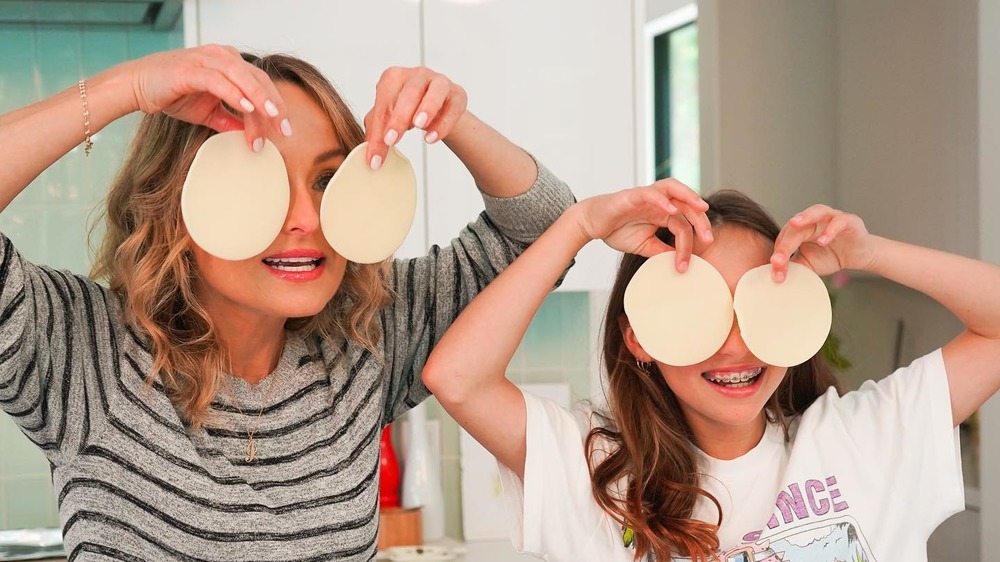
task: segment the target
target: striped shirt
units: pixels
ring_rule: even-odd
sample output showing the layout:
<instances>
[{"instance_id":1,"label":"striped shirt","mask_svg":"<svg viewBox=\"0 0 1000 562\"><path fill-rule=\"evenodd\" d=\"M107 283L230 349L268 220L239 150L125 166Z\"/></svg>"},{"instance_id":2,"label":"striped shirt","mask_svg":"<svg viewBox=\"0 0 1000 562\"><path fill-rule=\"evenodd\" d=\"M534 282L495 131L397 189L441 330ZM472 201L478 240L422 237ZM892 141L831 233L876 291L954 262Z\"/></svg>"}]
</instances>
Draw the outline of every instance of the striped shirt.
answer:
<instances>
[{"instance_id":1,"label":"striped shirt","mask_svg":"<svg viewBox=\"0 0 1000 562\"><path fill-rule=\"evenodd\" d=\"M396 300L379 315L385 335L380 344L381 360L350 340L323 341L290 333L275 371L255 387L232 376L212 405L218 421L198 431L186 426L160 386L145 383L153 358L143 337L123 321L122 298L85 277L33 265L19 255L5 236L0 238L0 405L50 460L68 560L193 561L373 561L376 550L380 429L429 395L419 376L430 349L462 308L574 200L567 187L540 165L537 181L526 194L505 200L484 195L487 210L446 248L433 247L426 257L395 261L391 278ZM255 431L257 458L249 464L245 459L248 431Z\"/></svg>"}]
</instances>

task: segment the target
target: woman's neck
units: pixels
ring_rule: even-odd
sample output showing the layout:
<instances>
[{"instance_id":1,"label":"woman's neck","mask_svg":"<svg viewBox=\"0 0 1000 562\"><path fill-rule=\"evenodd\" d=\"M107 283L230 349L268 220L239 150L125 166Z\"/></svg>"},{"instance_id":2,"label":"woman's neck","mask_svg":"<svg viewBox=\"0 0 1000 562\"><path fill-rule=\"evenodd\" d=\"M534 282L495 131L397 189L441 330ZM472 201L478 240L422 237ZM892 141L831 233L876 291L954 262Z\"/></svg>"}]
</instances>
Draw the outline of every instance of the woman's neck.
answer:
<instances>
[{"instance_id":1,"label":"woman's neck","mask_svg":"<svg viewBox=\"0 0 1000 562\"><path fill-rule=\"evenodd\" d=\"M696 444L706 455L719 460L730 460L738 458L746 454L759 444L766 430L767 424L766 417L762 412L760 416L752 422L742 426L708 427L703 424L689 422L694 434Z\"/></svg>"},{"instance_id":2,"label":"woman's neck","mask_svg":"<svg viewBox=\"0 0 1000 562\"><path fill-rule=\"evenodd\" d=\"M284 321L263 321L249 322L229 319L228 321L216 321L215 326L220 339L229 356L231 374L251 384L256 384L270 374L277 366L285 344Z\"/></svg>"}]
</instances>

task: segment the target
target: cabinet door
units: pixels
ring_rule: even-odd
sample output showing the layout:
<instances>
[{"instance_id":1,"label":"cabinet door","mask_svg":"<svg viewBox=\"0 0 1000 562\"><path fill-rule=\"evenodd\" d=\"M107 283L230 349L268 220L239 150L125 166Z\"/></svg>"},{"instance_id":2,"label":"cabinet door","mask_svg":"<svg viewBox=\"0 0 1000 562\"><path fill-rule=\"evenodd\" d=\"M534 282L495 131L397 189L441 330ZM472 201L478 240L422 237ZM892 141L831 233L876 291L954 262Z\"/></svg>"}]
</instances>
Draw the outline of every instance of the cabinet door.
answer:
<instances>
[{"instance_id":1,"label":"cabinet door","mask_svg":"<svg viewBox=\"0 0 1000 562\"><path fill-rule=\"evenodd\" d=\"M633 38L633 0L576 0L569 2L510 0L487 2L457 2L453 0L424 0L424 60L427 66L444 73L468 90L470 110L533 154L570 185L579 199L636 185L635 160ZM468 175L458 159L442 147L432 147L427 154L429 237L430 243L445 243L482 208L476 192L465 187ZM562 288L566 290L606 289L611 284L616 255L598 242L586 246Z\"/></svg>"},{"instance_id":2,"label":"cabinet door","mask_svg":"<svg viewBox=\"0 0 1000 562\"><path fill-rule=\"evenodd\" d=\"M421 61L420 24L420 3L409 0L299 0L281 2L273 0L188 0L185 6L188 46L212 43L226 44L257 53L282 52L297 56L317 66L338 88L360 121L373 104L376 84L383 70L390 66L419 66ZM423 255L427 249L424 186L424 147L418 134L409 134L400 142L399 149L410 159L418 180L418 203L415 219L409 235L397 255L403 257Z\"/></svg>"}]
</instances>

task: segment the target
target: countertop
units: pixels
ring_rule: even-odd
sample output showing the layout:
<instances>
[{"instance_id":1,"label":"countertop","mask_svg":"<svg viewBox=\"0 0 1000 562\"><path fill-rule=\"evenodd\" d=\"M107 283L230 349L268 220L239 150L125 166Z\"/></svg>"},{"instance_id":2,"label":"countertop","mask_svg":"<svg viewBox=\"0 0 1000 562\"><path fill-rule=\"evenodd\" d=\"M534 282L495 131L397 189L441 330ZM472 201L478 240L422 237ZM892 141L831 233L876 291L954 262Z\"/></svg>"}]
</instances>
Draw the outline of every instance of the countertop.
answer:
<instances>
[{"instance_id":1,"label":"countertop","mask_svg":"<svg viewBox=\"0 0 1000 562\"><path fill-rule=\"evenodd\" d=\"M463 543L448 539L434 543L451 547L463 552L448 562L525 562L532 561L536 562L540 559L530 556L516 553L509 540L483 541L478 541ZM388 561L388 558L378 557L379 562Z\"/></svg>"}]
</instances>

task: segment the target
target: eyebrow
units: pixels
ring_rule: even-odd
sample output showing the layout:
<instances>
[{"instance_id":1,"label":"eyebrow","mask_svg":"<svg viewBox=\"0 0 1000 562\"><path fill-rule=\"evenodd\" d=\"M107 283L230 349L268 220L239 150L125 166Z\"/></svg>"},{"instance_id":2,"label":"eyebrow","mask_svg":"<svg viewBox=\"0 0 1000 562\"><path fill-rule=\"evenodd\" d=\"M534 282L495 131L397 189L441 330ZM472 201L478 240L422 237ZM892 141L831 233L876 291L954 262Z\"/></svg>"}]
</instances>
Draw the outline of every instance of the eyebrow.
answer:
<instances>
[{"instance_id":1,"label":"eyebrow","mask_svg":"<svg viewBox=\"0 0 1000 562\"><path fill-rule=\"evenodd\" d=\"M341 157L345 155L346 151L342 148L337 148L325 152L316 157L313 163L317 165L331 159L337 157Z\"/></svg>"}]
</instances>

